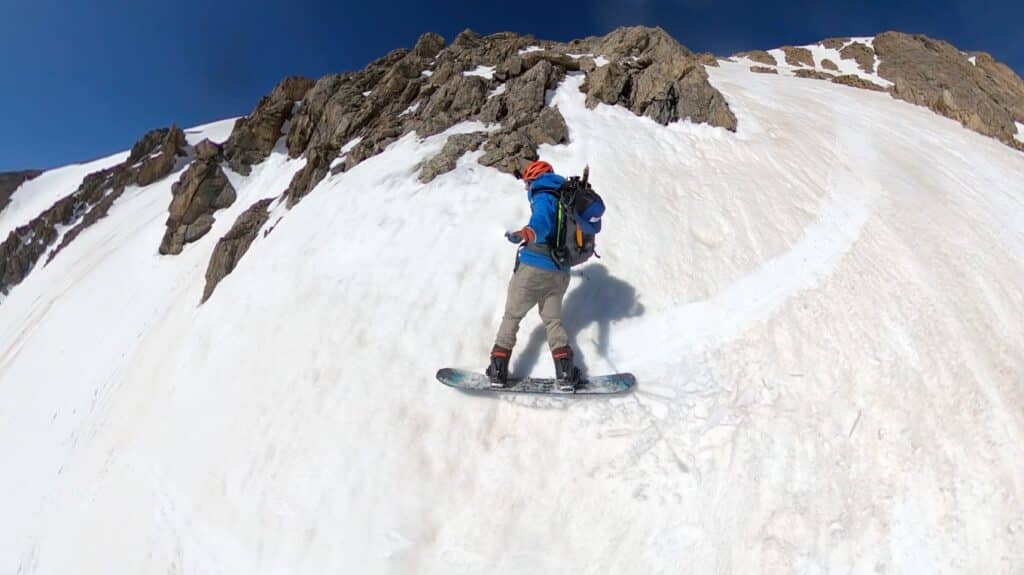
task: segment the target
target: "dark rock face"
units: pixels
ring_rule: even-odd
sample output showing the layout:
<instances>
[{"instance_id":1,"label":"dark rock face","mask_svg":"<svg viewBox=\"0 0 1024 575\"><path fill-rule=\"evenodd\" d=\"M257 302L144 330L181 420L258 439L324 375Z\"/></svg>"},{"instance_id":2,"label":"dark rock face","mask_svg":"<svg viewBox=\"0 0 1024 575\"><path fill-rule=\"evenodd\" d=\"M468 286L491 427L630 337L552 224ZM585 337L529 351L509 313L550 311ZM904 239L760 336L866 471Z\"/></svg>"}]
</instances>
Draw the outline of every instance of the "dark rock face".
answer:
<instances>
[{"instance_id":1,"label":"dark rock face","mask_svg":"<svg viewBox=\"0 0 1024 575\"><path fill-rule=\"evenodd\" d=\"M838 66L832 60L828 59L823 59L821 63L822 68L833 71L838 71Z\"/></svg>"},{"instance_id":2,"label":"dark rock face","mask_svg":"<svg viewBox=\"0 0 1024 575\"><path fill-rule=\"evenodd\" d=\"M89 226L106 216L110 207L129 185L146 185L164 177L173 169L178 157L184 155L185 137L181 129L173 127L150 131L134 145L128 159L117 166L89 174L75 192L63 198L27 224L14 230L0 246L0 293L8 293L11 288L22 281L45 253L61 236L59 228L67 228L59 244L48 254L47 263L51 260Z\"/></svg>"},{"instance_id":3,"label":"dark rock face","mask_svg":"<svg viewBox=\"0 0 1024 575\"><path fill-rule=\"evenodd\" d=\"M196 147L201 155L197 157L172 187L172 199L166 224L167 228L159 247L160 254L177 254L181 252L185 243L190 243L200 238L210 230L214 222L213 213L217 210L230 206L236 200L236 192L220 166L221 156L213 143L206 140Z\"/></svg>"},{"instance_id":4,"label":"dark rock face","mask_svg":"<svg viewBox=\"0 0 1024 575\"><path fill-rule=\"evenodd\" d=\"M272 203L273 199L264 199L255 203L244 211L238 218L224 237L219 240L210 259L205 276L206 282L201 302L205 302L212 294L218 283L234 269L255 238L261 227L265 224L269 217L268 207Z\"/></svg>"},{"instance_id":5,"label":"dark rock face","mask_svg":"<svg viewBox=\"0 0 1024 575\"><path fill-rule=\"evenodd\" d=\"M927 107L979 133L993 137L1014 148L1024 149L1024 145L1015 139L1016 127L1014 122L1024 122L1024 82L1012 70L983 53L975 55L977 65L971 64L965 55L948 43L919 35L911 35L895 32L886 32L875 37L874 48L880 59L878 74L895 84L889 92L896 98Z\"/></svg>"},{"instance_id":6,"label":"dark rock face","mask_svg":"<svg viewBox=\"0 0 1024 575\"><path fill-rule=\"evenodd\" d=\"M224 154L231 168L235 171L244 175L249 175L252 165L262 162L270 153L282 133L285 122L291 118L295 106L313 86L313 81L305 78L297 77L290 77L281 81L268 96L263 97L251 114L238 120L224 147Z\"/></svg>"},{"instance_id":7,"label":"dark rock face","mask_svg":"<svg viewBox=\"0 0 1024 575\"><path fill-rule=\"evenodd\" d=\"M19 187L26 181L33 179L42 173L42 171L36 170L21 171L0 173L0 213L5 208L11 196L15 191Z\"/></svg>"},{"instance_id":8,"label":"dark rock face","mask_svg":"<svg viewBox=\"0 0 1024 575\"><path fill-rule=\"evenodd\" d=\"M867 73L875 73L875 53L871 47L859 42L853 42L840 50L840 54L843 59L851 59L855 61L860 69Z\"/></svg>"}]
</instances>

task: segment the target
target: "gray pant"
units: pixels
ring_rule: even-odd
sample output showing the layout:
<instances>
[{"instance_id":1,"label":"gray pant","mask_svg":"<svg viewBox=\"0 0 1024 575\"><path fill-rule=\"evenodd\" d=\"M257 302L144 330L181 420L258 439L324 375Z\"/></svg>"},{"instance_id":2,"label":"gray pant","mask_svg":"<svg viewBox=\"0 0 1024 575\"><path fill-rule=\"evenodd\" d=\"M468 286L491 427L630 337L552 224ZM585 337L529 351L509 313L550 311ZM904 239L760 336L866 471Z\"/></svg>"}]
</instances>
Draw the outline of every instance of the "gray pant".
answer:
<instances>
[{"instance_id":1,"label":"gray pant","mask_svg":"<svg viewBox=\"0 0 1024 575\"><path fill-rule=\"evenodd\" d=\"M539 312L546 330L549 347L553 350L569 344L568 336L560 320L563 297L569 285L570 276L568 272L549 271L526 265L519 265L509 282L505 312L494 344L507 349L512 349L516 342L516 336L521 321L534 306L539 306Z\"/></svg>"}]
</instances>

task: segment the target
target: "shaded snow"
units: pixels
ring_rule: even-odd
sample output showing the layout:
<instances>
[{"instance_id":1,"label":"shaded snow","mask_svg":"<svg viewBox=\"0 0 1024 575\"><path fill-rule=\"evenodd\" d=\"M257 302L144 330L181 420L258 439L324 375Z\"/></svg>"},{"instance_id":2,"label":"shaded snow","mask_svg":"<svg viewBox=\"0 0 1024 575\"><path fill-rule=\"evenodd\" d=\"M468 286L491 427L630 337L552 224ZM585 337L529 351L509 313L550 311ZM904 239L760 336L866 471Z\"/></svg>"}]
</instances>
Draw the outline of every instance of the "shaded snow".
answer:
<instances>
[{"instance_id":1,"label":"shaded snow","mask_svg":"<svg viewBox=\"0 0 1024 575\"><path fill-rule=\"evenodd\" d=\"M606 104L587 111L575 73L549 96L566 120L571 144L539 150L563 174L577 173L586 165L610 208L598 243L602 259L575 271L565 306L566 324L589 372L634 371L640 383L632 396L596 400L462 395L432 380L441 365L482 369L502 308L514 252L501 233L524 224L530 215L524 192L513 177L476 164L480 151L464 155L453 171L421 185L416 166L442 149L449 134L496 128L467 123L426 139L409 134L347 172L326 179L291 211L276 207L273 232L257 241L208 302L198 307L209 252L237 215L254 201L281 193L302 163L276 152L247 178L229 172L240 199L216 216L215 230L174 257L156 256L174 177L126 193L50 265L35 271L0 304L0 509L0 572L446 573L851 572L999 572L1024 561L1024 416L1019 382L1024 378L1024 293L1023 160L1020 153L925 110L869 91L748 73L746 65L724 62L707 71L739 120L738 133L685 122L666 127ZM552 370L534 313L523 323L512 371L550 376Z\"/></svg>"}]
</instances>

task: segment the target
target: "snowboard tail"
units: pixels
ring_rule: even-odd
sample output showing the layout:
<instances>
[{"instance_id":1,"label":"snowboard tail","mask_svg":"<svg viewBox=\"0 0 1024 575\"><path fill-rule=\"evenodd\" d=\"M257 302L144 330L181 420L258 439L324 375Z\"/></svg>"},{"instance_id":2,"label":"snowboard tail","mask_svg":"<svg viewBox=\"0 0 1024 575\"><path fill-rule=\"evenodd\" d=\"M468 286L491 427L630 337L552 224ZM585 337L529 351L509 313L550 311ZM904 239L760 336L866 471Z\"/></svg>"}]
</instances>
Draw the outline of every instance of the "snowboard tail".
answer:
<instances>
[{"instance_id":1,"label":"snowboard tail","mask_svg":"<svg viewBox=\"0 0 1024 575\"><path fill-rule=\"evenodd\" d=\"M624 393L633 388L636 382L632 374L622 373L582 378L574 391L559 391L555 378L519 378L509 377L504 387L493 388L488 377L482 373L452 368L443 368L438 371L436 377L442 383L451 387L468 391L522 393L565 395L591 395Z\"/></svg>"}]
</instances>

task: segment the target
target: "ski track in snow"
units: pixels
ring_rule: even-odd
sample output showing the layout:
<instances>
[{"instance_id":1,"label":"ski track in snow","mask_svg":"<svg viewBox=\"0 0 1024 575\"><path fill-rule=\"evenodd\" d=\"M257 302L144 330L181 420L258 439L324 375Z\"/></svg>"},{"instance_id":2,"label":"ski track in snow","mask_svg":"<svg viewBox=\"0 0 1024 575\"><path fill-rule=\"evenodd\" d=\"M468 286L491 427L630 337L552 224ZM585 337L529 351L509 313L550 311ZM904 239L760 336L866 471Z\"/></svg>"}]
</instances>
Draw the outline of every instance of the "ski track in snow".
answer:
<instances>
[{"instance_id":1,"label":"ski track in snow","mask_svg":"<svg viewBox=\"0 0 1024 575\"><path fill-rule=\"evenodd\" d=\"M228 173L239 195L206 236L172 258L156 255L175 174L149 187L128 189L105 218L87 230L49 265L35 271L0 304L0 494L0 572L201 572L517 573L1010 572L1024 561L1022 395L1024 339L1016 319L1024 315L1024 200L1012 182L1024 181L1021 155L927 111L862 89L748 73L746 64L725 63L708 71L740 120L738 133L684 122L665 127L608 105L587 111L574 74L549 98L567 120L571 144L540 149L561 173L578 173L586 162L610 208L598 243L602 259L575 272L565 306L566 322L589 371L632 370L640 383L632 396L595 400L458 394L431 379L440 364L481 368L501 313L513 252L500 233L523 225L530 214L520 183L464 155L454 170L425 185L415 179L418 163L441 150L448 135L495 128L469 123L421 141L411 134L345 173L328 177L290 212L275 204L267 228L206 304L198 306L209 252L245 207L283 191L304 160L289 160L280 147L248 177ZM549 376L551 369L535 313L523 323L513 370ZM76 187L71 166L36 191L58 198ZM190 141L222 138L232 119L188 131ZM19 189L21 220L36 210Z\"/></svg>"}]
</instances>

